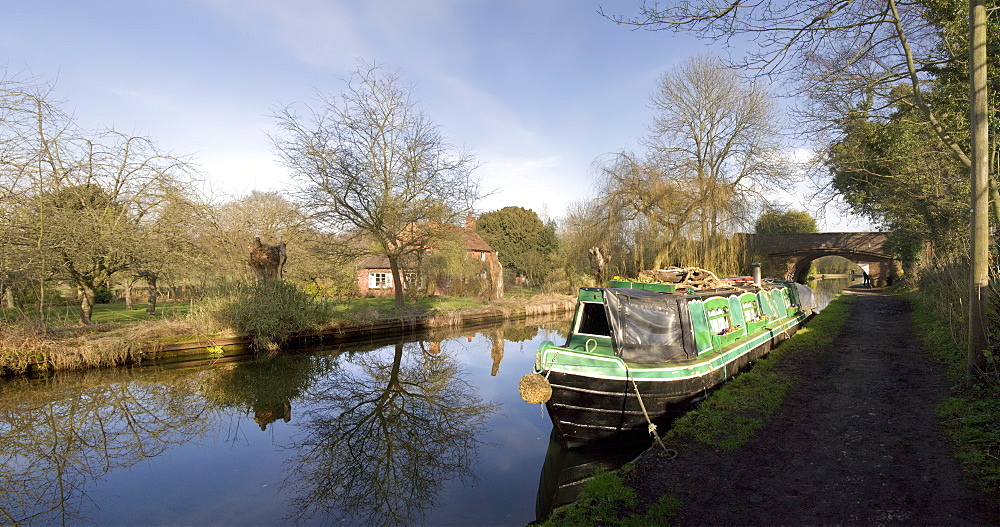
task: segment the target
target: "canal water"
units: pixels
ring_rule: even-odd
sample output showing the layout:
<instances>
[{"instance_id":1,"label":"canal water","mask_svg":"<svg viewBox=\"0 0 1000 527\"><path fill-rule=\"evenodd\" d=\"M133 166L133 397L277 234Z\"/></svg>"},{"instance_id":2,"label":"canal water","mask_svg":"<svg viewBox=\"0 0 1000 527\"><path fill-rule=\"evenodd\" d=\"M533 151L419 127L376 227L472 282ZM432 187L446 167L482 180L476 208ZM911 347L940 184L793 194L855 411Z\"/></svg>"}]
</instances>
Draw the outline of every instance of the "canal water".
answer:
<instances>
[{"instance_id":1,"label":"canal water","mask_svg":"<svg viewBox=\"0 0 1000 527\"><path fill-rule=\"evenodd\" d=\"M550 448L551 424L540 406L524 403L517 392L518 379L530 370L540 342L565 339L566 318L542 324L520 324L313 350L309 353L197 368L148 367L58 375L44 380L15 379L0 385L0 523L143 524L498 524L523 525L537 519L536 503L552 504L551 492L539 487L543 471L565 462L559 448ZM637 444L633 457L649 444Z\"/></svg>"},{"instance_id":2,"label":"canal water","mask_svg":"<svg viewBox=\"0 0 1000 527\"><path fill-rule=\"evenodd\" d=\"M816 302L819 309L826 307L837 295L846 288L859 285L863 282L862 277L859 275L854 277L849 277L829 278L818 280L812 280L807 283L814 291Z\"/></svg>"},{"instance_id":3,"label":"canal water","mask_svg":"<svg viewBox=\"0 0 1000 527\"><path fill-rule=\"evenodd\" d=\"M474 330L444 332L310 350L306 353L195 368L151 367L59 374L47 379L12 379L0 385L0 524L185 524L346 524L523 525L546 516L551 509L572 499L581 482L598 469L620 467L652 444L645 433L589 449L567 451L550 437L551 424L542 407L521 401L517 388L520 377L531 370L536 349L543 340L564 341L568 318Z\"/></svg>"}]
</instances>

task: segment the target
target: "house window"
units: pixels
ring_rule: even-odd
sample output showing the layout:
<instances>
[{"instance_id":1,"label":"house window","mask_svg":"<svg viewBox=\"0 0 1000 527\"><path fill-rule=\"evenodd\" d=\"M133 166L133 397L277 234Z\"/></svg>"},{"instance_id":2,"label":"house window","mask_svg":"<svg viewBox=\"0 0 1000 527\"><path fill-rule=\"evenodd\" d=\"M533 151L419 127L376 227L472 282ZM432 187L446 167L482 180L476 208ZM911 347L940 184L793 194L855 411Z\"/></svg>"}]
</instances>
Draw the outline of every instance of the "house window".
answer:
<instances>
[{"instance_id":1,"label":"house window","mask_svg":"<svg viewBox=\"0 0 1000 527\"><path fill-rule=\"evenodd\" d=\"M390 274L385 272L369 272L369 281L368 285L369 289L384 289L390 287L391 282L390 279Z\"/></svg>"}]
</instances>

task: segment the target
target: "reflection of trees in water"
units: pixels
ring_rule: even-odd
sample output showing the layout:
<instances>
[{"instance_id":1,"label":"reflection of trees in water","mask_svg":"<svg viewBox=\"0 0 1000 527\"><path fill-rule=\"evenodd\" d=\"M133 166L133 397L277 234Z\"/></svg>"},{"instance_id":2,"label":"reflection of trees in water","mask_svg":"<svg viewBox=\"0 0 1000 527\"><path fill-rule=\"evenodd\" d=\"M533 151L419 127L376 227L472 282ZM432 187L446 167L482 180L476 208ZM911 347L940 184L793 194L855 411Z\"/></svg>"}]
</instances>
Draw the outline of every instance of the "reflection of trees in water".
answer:
<instances>
[{"instance_id":1,"label":"reflection of trees in water","mask_svg":"<svg viewBox=\"0 0 1000 527\"><path fill-rule=\"evenodd\" d=\"M66 376L77 381L61 381L62 377L52 378L46 390L26 383L10 383L0 395L0 523L76 523L84 520L95 506L86 493L105 474L114 469L131 466L143 459L159 455L170 445L188 441L205 433L209 414L203 399L191 385L190 378L161 378L151 383L120 375L110 383L106 376L96 383L87 377Z\"/></svg>"},{"instance_id":2,"label":"reflection of trees in water","mask_svg":"<svg viewBox=\"0 0 1000 527\"><path fill-rule=\"evenodd\" d=\"M300 522L323 514L327 522L340 521L385 524L398 524L419 521L427 509L432 508L444 483L455 478L472 478L470 468L481 442L476 438L497 406L482 402L474 388L462 378L463 373L456 360L445 353L435 354L422 351L417 345L397 343L391 358L379 352L351 356L350 362L313 386L302 396L306 407L301 418L303 432L290 447L297 452L291 463L285 486L294 491L292 518Z\"/></svg>"},{"instance_id":3,"label":"reflection of trees in water","mask_svg":"<svg viewBox=\"0 0 1000 527\"><path fill-rule=\"evenodd\" d=\"M265 431L267 425L279 419L289 422L291 418L291 403L312 381L313 377L323 374L324 370L332 366L332 360L315 360L307 355L261 357L251 361L233 364L216 370L206 380L204 387L207 398L213 403L222 407L231 407L253 413L255 422Z\"/></svg>"},{"instance_id":4,"label":"reflection of trees in water","mask_svg":"<svg viewBox=\"0 0 1000 527\"><path fill-rule=\"evenodd\" d=\"M512 342L522 342L532 340L537 336L540 326L533 325L529 326L522 324L519 325L513 324L503 326L501 336L506 340Z\"/></svg>"}]
</instances>

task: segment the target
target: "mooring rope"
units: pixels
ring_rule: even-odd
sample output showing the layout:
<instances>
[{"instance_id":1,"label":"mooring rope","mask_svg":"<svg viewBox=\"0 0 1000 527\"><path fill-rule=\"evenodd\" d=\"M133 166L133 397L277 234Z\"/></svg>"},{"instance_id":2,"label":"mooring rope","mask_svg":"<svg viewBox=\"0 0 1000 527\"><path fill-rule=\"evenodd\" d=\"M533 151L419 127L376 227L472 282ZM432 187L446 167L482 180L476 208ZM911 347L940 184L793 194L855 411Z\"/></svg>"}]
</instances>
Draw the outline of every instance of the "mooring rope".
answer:
<instances>
[{"instance_id":1,"label":"mooring rope","mask_svg":"<svg viewBox=\"0 0 1000 527\"><path fill-rule=\"evenodd\" d=\"M662 448L666 454L672 458L676 457L677 453L676 450L668 449L662 441L658 434L656 425L651 421L634 378L628 371L627 374L632 383L642 412L648 424L648 431Z\"/></svg>"}]
</instances>

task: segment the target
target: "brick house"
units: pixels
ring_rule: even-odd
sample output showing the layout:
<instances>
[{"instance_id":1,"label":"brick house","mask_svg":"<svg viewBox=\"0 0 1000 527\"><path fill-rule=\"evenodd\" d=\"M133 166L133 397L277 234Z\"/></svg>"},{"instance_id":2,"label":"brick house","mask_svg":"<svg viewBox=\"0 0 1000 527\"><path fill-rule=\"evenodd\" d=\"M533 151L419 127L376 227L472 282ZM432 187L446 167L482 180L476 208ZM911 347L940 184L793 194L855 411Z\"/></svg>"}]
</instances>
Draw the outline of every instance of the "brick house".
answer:
<instances>
[{"instance_id":1,"label":"brick house","mask_svg":"<svg viewBox=\"0 0 1000 527\"><path fill-rule=\"evenodd\" d=\"M490 296L495 299L503 296L503 270L496 253L476 232L476 219L470 212L466 218L465 227L453 226L465 246L468 258L484 262L485 272L478 278L489 283ZM362 296L385 296L394 294L395 290L388 258L381 256L366 259L360 264L357 275L358 292ZM417 278L415 257L406 257L400 262L405 290L408 284ZM446 283L435 283L431 289L431 295L452 294L451 287ZM427 251L434 251L432 247Z\"/></svg>"}]
</instances>

